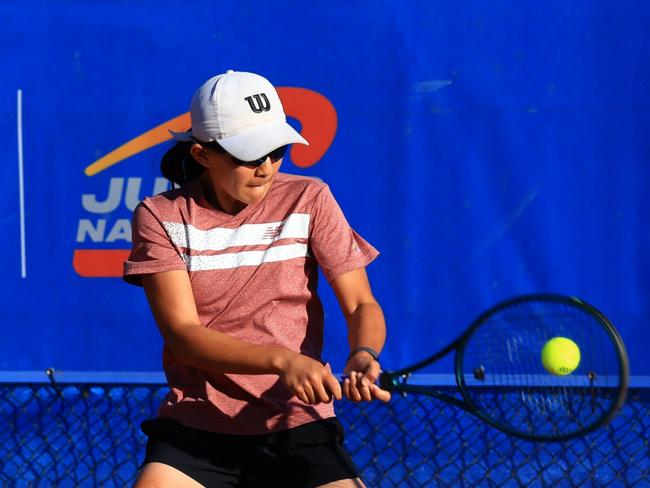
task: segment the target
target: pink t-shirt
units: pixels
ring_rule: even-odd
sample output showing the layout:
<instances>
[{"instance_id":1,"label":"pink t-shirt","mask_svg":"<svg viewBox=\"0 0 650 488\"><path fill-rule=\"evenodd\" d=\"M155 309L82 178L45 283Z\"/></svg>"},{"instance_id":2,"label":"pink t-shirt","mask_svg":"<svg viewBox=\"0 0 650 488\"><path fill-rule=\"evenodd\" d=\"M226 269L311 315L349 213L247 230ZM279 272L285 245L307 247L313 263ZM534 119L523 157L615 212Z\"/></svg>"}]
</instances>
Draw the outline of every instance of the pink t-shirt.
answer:
<instances>
[{"instance_id":1,"label":"pink t-shirt","mask_svg":"<svg viewBox=\"0 0 650 488\"><path fill-rule=\"evenodd\" d=\"M377 256L378 252L351 229L327 185L314 179L278 173L266 197L259 204L249 205L234 216L213 208L204 197L199 179L182 187L144 200L135 210L133 220L133 248L124 266L124 278L128 283L141 284L141 275L172 270L186 270L189 275L201 325L247 342L284 347L320 360L323 341L323 309L317 294L318 264L329 281L347 272L366 266ZM173 418L190 427L229 434L259 434L282 430L334 415L332 404L307 405L291 394L276 375L223 374L204 371L177 361L166 346L163 351L163 365L170 389L159 410L159 416Z\"/></svg>"}]
</instances>

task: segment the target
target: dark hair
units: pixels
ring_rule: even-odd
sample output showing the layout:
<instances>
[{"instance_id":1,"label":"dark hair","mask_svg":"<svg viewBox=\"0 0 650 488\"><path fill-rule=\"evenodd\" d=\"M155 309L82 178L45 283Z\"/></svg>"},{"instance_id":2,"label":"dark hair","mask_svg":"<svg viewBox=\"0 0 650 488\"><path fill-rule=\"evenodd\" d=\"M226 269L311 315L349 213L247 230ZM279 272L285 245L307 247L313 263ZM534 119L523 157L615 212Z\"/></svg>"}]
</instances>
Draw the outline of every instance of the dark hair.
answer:
<instances>
[{"instance_id":1,"label":"dark hair","mask_svg":"<svg viewBox=\"0 0 650 488\"><path fill-rule=\"evenodd\" d=\"M195 160L192 155L190 149L195 143L199 143L204 147L220 153L225 153L225 151L216 141L204 142L196 140L190 141L179 141L164 154L161 161L161 171L164 177L171 181L174 184L181 186L199 177L203 173L204 167Z\"/></svg>"},{"instance_id":2,"label":"dark hair","mask_svg":"<svg viewBox=\"0 0 650 488\"><path fill-rule=\"evenodd\" d=\"M202 174L204 167L197 162L191 154L190 149L194 143L193 141L178 141L176 144L169 148L163 156L161 160L161 169L162 175L174 184L181 186L197 178Z\"/></svg>"}]
</instances>

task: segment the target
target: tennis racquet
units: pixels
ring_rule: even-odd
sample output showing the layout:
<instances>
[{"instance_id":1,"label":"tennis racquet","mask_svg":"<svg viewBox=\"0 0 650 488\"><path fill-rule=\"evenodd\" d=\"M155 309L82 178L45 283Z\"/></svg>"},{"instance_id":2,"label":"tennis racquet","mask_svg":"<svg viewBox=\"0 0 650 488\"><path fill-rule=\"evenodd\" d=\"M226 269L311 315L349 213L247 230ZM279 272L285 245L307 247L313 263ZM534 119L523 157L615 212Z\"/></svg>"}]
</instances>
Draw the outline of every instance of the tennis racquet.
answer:
<instances>
[{"instance_id":1,"label":"tennis racquet","mask_svg":"<svg viewBox=\"0 0 650 488\"><path fill-rule=\"evenodd\" d=\"M475 415L496 428L510 435L533 441L559 441L577 437L607 424L624 404L629 378L629 364L623 341L612 323L594 307L576 298L549 294L521 296L501 303L483 313L452 343L435 354L406 368L382 372L378 381L382 388L394 392L421 394L437 398ZM461 399L441 391L439 387L409 383L410 375L453 352L455 353L455 378ZM541 352L547 342L557 337L568 338L579 346L580 358L577 367L569 374L551 374L543 366Z\"/></svg>"}]
</instances>

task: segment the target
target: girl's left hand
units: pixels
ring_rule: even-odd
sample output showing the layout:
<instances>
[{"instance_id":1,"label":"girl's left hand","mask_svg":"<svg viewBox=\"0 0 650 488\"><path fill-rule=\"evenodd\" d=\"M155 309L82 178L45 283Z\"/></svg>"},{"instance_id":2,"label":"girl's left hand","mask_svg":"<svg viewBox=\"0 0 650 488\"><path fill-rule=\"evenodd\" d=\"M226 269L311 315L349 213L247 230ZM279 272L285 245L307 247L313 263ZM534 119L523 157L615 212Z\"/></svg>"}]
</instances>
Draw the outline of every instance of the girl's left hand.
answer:
<instances>
[{"instance_id":1,"label":"girl's left hand","mask_svg":"<svg viewBox=\"0 0 650 488\"><path fill-rule=\"evenodd\" d=\"M389 401L391 397L390 392L382 389L375 383L379 377L381 371L379 362L374 359L369 353L359 352L350 358L344 370L346 377L343 381L342 386L343 393L346 398L355 402L378 400L385 402Z\"/></svg>"}]
</instances>

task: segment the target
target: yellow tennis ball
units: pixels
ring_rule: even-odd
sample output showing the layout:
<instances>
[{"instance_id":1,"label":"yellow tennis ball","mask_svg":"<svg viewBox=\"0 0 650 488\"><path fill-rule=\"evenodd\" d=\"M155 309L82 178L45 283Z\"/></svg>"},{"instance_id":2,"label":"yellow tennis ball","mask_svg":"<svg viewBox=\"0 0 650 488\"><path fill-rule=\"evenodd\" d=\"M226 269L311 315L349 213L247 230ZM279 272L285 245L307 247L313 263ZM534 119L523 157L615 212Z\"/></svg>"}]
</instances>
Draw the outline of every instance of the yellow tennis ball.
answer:
<instances>
[{"instance_id":1,"label":"yellow tennis ball","mask_svg":"<svg viewBox=\"0 0 650 488\"><path fill-rule=\"evenodd\" d=\"M580 350L576 343L569 339L564 337L555 337L546 342L542 349L541 356L542 363L545 369L550 373L556 375L566 375L571 373L578 367L581 357Z\"/></svg>"}]
</instances>

